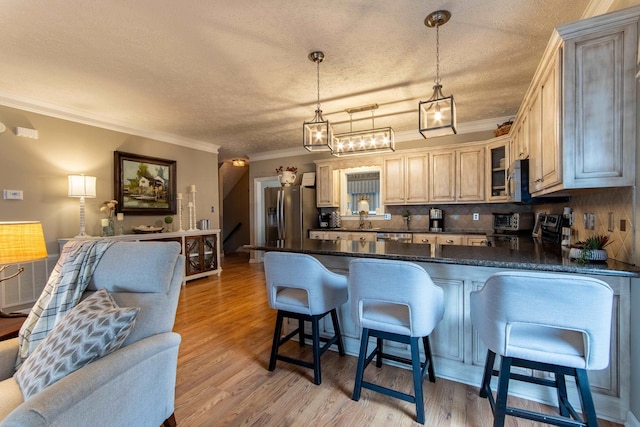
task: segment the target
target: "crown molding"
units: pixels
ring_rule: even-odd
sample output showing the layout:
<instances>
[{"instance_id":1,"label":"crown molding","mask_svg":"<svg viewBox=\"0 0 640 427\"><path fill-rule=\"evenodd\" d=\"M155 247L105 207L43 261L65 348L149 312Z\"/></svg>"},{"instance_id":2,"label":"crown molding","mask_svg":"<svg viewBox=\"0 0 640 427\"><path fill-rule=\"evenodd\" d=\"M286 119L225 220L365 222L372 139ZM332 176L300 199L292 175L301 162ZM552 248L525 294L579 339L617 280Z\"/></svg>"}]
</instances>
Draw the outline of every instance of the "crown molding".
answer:
<instances>
[{"instance_id":1,"label":"crown molding","mask_svg":"<svg viewBox=\"0 0 640 427\"><path fill-rule=\"evenodd\" d=\"M0 105L27 111L86 125L109 130L156 140L167 143L207 152L218 154L219 146L209 142L187 138L173 134L154 130L134 128L125 124L106 119L102 117L82 111L20 97L0 93Z\"/></svg>"}]
</instances>

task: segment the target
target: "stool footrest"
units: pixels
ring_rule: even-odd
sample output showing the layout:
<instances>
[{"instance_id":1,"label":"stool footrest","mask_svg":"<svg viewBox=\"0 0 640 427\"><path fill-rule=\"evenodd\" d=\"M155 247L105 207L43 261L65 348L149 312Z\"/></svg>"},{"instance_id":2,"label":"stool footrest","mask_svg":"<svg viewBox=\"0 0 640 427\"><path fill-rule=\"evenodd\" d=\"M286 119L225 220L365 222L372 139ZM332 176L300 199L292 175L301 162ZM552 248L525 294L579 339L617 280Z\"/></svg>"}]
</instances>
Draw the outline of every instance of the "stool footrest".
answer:
<instances>
[{"instance_id":1,"label":"stool footrest","mask_svg":"<svg viewBox=\"0 0 640 427\"><path fill-rule=\"evenodd\" d=\"M378 385L370 382L362 381L362 387L375 391L379 393L400 399L406 401L410 403L416 403L415 396L400 392L396 390Z\"/></svg>"}]
</instances>

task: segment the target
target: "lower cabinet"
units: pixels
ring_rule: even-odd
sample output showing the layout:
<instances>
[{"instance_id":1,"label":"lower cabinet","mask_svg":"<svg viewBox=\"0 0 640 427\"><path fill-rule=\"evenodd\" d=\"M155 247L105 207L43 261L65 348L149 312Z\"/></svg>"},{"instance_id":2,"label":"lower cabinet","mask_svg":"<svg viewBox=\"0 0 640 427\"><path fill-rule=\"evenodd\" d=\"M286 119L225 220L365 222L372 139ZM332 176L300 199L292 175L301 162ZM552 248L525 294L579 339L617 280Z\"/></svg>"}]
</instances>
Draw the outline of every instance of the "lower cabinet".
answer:
<instances>
[{"instance_id":1,"label":"lower cabinet","mask_svg":"<svg viewBox=\"0 0 640 427\"><path fill-rule=\"evenodd\" d=\"M487 246L487 240L486 236L482 235L449 234L432 233L413 233L413 238L412 243L417 244L427 244L450 245L481 246Z\"/></svg>"},{"instance_id":2,"label":"lower cabinet","mask_svg":"<svg viewBox=\"0 0 640 427\"><path fill-rule=\"evenodd\" d=\"M309 238L315 240L351 240L362 241L375 242L377 237L377 232L357 231L319 231L310 231Z\"/></svg>"},{"instance_id":3,"label":"lower cabinet","mask_svg":"<svg viewBox=\"0 0 640 427\"><path fill-rule=\"evenodd\" d=\"M217 255L218 251L217 235L207 235L185 236L185 255L187 256L186 265L186 272L187 280L203 277L210 274L209 272L216 271L218 267L219 260Z\"/></svg>"}]
</instances>

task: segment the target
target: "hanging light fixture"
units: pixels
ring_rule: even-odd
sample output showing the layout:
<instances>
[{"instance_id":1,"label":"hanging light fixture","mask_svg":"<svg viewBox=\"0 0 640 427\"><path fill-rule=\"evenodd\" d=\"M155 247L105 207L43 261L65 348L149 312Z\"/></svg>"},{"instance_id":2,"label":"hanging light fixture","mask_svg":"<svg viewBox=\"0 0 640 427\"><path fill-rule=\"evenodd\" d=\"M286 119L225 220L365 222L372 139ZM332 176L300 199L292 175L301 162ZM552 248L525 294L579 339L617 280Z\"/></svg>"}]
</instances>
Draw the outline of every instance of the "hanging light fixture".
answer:
<instances>
[{"instance_id":1,"label":"hanging light fixture","mask_svg":"<svg viewBox=\"0 0 640 427\"><path fill-rule=\"evenodd\" d=\"M375 128L375 121L374 111L378 108L378 104L365 105L367 106L351 108L345 110L350 116L350 132L335 135L335 142L333 151L333 155L338 157L348 155L366 154L373 152L391 152L395 151L394 131L391 127ZM352 126L352 114L371 110L372 129L353 131Z\"/></svg>"},{"instance_id":2,"label":"hanging light fixture","mask_svg":"<svg viewBox=\"0 0 640 427\"><path fill-rule=\"evenodd\" d=\"M451 16L451 12L444 10L433 12L426 17L424 22L427 27L436 28L436 75L435 84L433 87L434 91L430 99L426 101L420 101L419 106L419 130L424 138L456 134L456 111L453 95L446 97L442 94L442 88L439 71L440 71L439 42L439 27L448 22Z\"/></svg>"},{"instance_id":3,"label":"hanging light fixture","mask_svg":"<svg viewBox=\"0 0 640 427\"><path fill-rule=\"evenodd\" d=\"M320 74L319 70L320 64L325 58L323 51L313 51L308 56L309 60L316 63L317 67L317 106L315 112L315 116L313 120L308 122L304 122L303 127L303 146L309 151L317 152L322 151L333 151L333 144L334 140L333 131L328 121L324 120L320 106Z\"/></svg>"}]
</instances>

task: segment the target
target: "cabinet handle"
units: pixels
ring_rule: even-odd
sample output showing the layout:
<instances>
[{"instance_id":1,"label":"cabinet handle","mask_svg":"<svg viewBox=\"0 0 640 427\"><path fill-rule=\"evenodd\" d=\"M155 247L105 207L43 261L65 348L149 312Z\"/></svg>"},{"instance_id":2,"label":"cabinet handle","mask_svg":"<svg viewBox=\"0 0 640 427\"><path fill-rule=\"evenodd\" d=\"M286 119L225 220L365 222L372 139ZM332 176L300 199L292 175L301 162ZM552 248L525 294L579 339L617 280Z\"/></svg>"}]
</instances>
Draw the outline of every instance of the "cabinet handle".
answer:
<instances>
[{"instance_id":1,"label":"cabinet handle","mask_svg":"<svg viewBox=\"0 0 640 427\"><path fill-rule=\"evenodd\" d=\"M336 236L336 240L340 240L341 238L341 236Z\"/></svg>"},{"instance_id":2,"label":"cabinet handle","mask_svg":"<svg viewBox=\"0 0 640 427\"><path fill-rule=\"evenodd\" d=\"M422 239L421 241L424 243L429 243L429 240L427 239Z\"/></svg>"},{"instance_id":3,"label":"cabinet handle","mask_svg":"<svg viewBox=\"0 0 640 427\"><path fill-rule=\"evenodd\" d=\"M366 240L366 237L360 237L360 240Z\"/></svg>"},{"instance_id":4,"label":"cabinet handle","mask_svg":"<svg viewBox=\"0 0 640 427\"><path fill-rule=\"evenodd\" d=\"M446 243L453 243L453 240L446 240Z\"/></svg>"}]
</instances>

